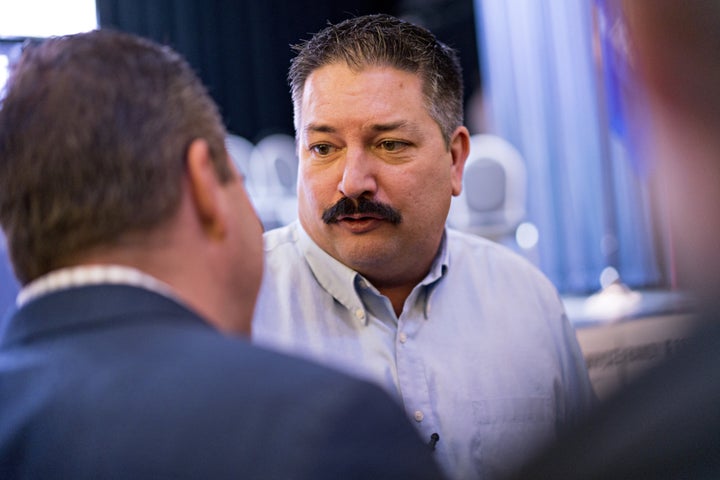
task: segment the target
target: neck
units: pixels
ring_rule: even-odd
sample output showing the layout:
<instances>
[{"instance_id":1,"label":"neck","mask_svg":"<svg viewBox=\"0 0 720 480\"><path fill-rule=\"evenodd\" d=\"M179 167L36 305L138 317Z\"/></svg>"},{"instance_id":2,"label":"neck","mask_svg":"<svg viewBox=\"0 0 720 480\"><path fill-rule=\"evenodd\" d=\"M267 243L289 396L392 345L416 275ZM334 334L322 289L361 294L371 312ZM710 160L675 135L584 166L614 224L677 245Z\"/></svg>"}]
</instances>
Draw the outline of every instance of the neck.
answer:
<instances>
[{"instance_id":1,"label":"neck","mask_svg":"<svg viewBox=\"0 0 720 480\"><path fill-rule=\"evenodd\" d=\"M413 285L402 285L400 286L378 288L379 291L390 300L394 311L398 318L402 312L405 302L414 287Z\"/></svg>"},{"instance_id":2,"label":"neck","mask_svg":"<svg viewBox=\"0 0 720 480\"><path fill-rule=\"evenodd\" d=\"M212 247L205 244L197 244L183 235L168 235L166 230L152 233L146 233L141 239L123 238L119 245L102 247L86 250L81 257L72 259L72 265L86 265L109 264L125 266L137 269L170 286L180 300L199 314L210 324L221 331L249 335L250 318L238 322L235 318L251 316L253 298L245 300L245 292L234 292L234 298L229 299L222 274L224 270L220 268L207 268L212 264L217 265L219 256L212 251ZM247 327L243 330L234 330L239 323ZM190 256L187 252L197 252Z\"/></svg>"},{"instance_id":3,"label":"neck","mask_svg":"<svg viewBox=\"0 0 720 480\"><path fill-rule=\"evenodd\" d=\"M431 269L435 258L434 254L427 262L423 263L415 260L412 265L399 265L395 274L385 265L378 269L381 271L378 275L374 275L368 271L359 272L373 284L378 290L378 291L389 299L397 316L401 314L406 300L416 286L427 276Z\"/></svg>"}]
</instances>

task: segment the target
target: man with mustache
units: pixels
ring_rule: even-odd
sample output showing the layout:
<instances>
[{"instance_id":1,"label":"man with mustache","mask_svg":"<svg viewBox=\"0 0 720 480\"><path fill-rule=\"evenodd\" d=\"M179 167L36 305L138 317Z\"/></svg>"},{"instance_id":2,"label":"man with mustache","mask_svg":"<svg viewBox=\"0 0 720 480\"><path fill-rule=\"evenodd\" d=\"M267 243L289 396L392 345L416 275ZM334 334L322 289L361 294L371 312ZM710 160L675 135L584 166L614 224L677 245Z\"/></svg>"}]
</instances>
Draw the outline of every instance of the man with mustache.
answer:
<instances>
[{"instance_id":1,"label":"man with mustache","mask_svg":"<svg viewBox=\"0 0 720 480\"><path fill-rule=\"evenodd\" d=\"M379 383L398 398L448 474L457 479L500 477L565 425L573 423L592 402L593 394L577 342L554 287L535 267L497 244L444 228L452 196L460 194L464 164L469 152L469 132L462 124L462 81L457 55L426 30L388 15L370 15L329 26L299 47L289 72L294 108L299 167L298 194L300 221L265 234L266 270L254 324L256 342L299 353Z\"/></svg>"}]
</instances>

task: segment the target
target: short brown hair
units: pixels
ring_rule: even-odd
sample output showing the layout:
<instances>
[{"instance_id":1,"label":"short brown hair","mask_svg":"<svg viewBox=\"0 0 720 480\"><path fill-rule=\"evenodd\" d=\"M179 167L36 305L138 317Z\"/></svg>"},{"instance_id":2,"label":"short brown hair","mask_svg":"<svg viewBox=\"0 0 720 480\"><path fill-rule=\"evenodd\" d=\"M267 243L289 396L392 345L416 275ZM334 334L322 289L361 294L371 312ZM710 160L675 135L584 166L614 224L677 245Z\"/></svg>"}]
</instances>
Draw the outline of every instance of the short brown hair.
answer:
<instances>
[{"instance_id":1,"label":"short brown hair","mask_svg":"<svg viewBox=\"0 0 720 480\"><path fill-rule=\"evenodd\" d=\"M51 270L63 266L65 261L89 248L113 244L125 233L152 229L173 215L179 206L187 148L195 138L207 140L220 179L227 182L232 175L224 145L225 130L215 104L185 60L169 48L129 34L104 30L49 39L26 49L12 70L0 108L0 223L5 231L15 273L24 284Z\"/></svg>"},{"instance_id":2,"label":"short brown hair","mask_svg":"<svg viewBox=\"0 0 720 480\"><path fill-rule=\"evenodd\" d=\"M288 76L295 112L295 126L297 131L303 89L308 76L315 70L325 65L342 62L355 69L371 66L389 66L421 76L428 114L438 123L447 145L455 129L463 123L463 94L462 73L457 53L452 49L438 40L433 34L424 28L386 14L378 14L352 18L335 25L330 25L316 34L312 38L293 47L297 54L292 61Z\"/></svg>"}]
</instances>

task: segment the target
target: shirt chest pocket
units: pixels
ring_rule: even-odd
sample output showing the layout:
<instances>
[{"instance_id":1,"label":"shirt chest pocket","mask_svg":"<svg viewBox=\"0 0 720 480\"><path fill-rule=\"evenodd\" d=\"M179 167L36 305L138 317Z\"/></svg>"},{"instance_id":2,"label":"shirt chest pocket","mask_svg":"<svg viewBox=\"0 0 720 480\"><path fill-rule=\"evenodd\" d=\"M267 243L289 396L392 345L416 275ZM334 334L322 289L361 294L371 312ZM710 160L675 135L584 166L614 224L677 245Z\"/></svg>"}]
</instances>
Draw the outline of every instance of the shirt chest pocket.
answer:
<instances>
[{"instance_id":1,"label":"shirt chest pocket","mask_svg":"<svg viewBox=\"0 0 720 480\"><path fill-rule=\"evenodd\" d=\"M553 400L549 397L531 396L527 397L499 397L479 399L472 402L473 417L476 428L471 444L472 454L479 474L492 476L504 475L537 452L538 448L555 437L556 431L556 412Z\"/></svg>"}]
</instances>

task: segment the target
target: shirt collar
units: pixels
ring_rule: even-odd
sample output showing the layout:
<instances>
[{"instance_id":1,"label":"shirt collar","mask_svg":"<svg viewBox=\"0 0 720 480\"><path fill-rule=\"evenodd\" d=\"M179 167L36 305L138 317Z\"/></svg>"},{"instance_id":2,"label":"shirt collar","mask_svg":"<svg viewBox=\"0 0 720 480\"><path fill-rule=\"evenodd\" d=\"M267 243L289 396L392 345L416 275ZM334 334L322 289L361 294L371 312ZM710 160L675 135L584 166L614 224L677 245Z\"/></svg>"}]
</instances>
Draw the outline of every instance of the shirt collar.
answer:
<instances>
[{"instance_id":1,"label":"shirt collar","mask_svg":"<svg viewBox=\"0 0 720 480\"><path fill-rule=\"evenodd\" d=\"M411 293L411 297L413 297L415 302L422 301L422 309L425 319L429 319L431 297L435 287L445 275L449 267L450 259L448 244L448 239L447 230L444 230L439 250L427 275Z\"/></svg>"},{"instance_id":2,"label":"shirt collar","mask_svg":"<svg viewBox=\"0 0 720 480\"><path fill-rule=\"evenodd\" d=\"M450 262L450 257L447 238L447 229L445 228L441 241L440 247L429 272L419 285L429 286L442 278L448 270Z\"/></svg>"},{"instance_id":3,"label":"shirt collar","mask_svg":"<svg viewBox=\"0 0 720 480\"><path fill-rule=\"evenodd\" d=\"M84 286L104 284L127 285L144 288L174 299L177 299L171 287L163 282L137 269L125 266L115 265L87 265L63 268L53 271L38 278L21 289L16 299L16 305L20 307L37 298L60 290Z\"/></svg>"},{"instance_id":4,"label":"shirt collar","mask_svg":"<svg viewBox=\"0 0 720 480\"><path fill-rule=\"evenodd\" d=\"M319 284L339 302L349 310L355 311L363 307L354 287L357 278L362 276L358 273L341 263L319 247L309 236L298 221L298 245ZM357 281L366 281L361 278Z\"/></svg>"},{"instance_id":5,"label":"shirt collar","mask_svg":"<svg viewBox=\"0 0 720 480\"><path fill-rule=\"evenodd\" d=\"M366 321L365 308L357 292L356 287L371 284L362 275L338 261L318 246L303 229L302 225L298 221L298 245L319 284L340 303L346 308L360 316L360 309L363 313L363 317ZM449 266L450 257L447 242L447 231L445 230L442 238L440 247L430 270L426 276L414 290L411 296L415 296L415 290L433 285L444 276ZM427 313L430 293L429 289L423 297L425 302L423 310Z\"/></svg>"}]
</instances>

